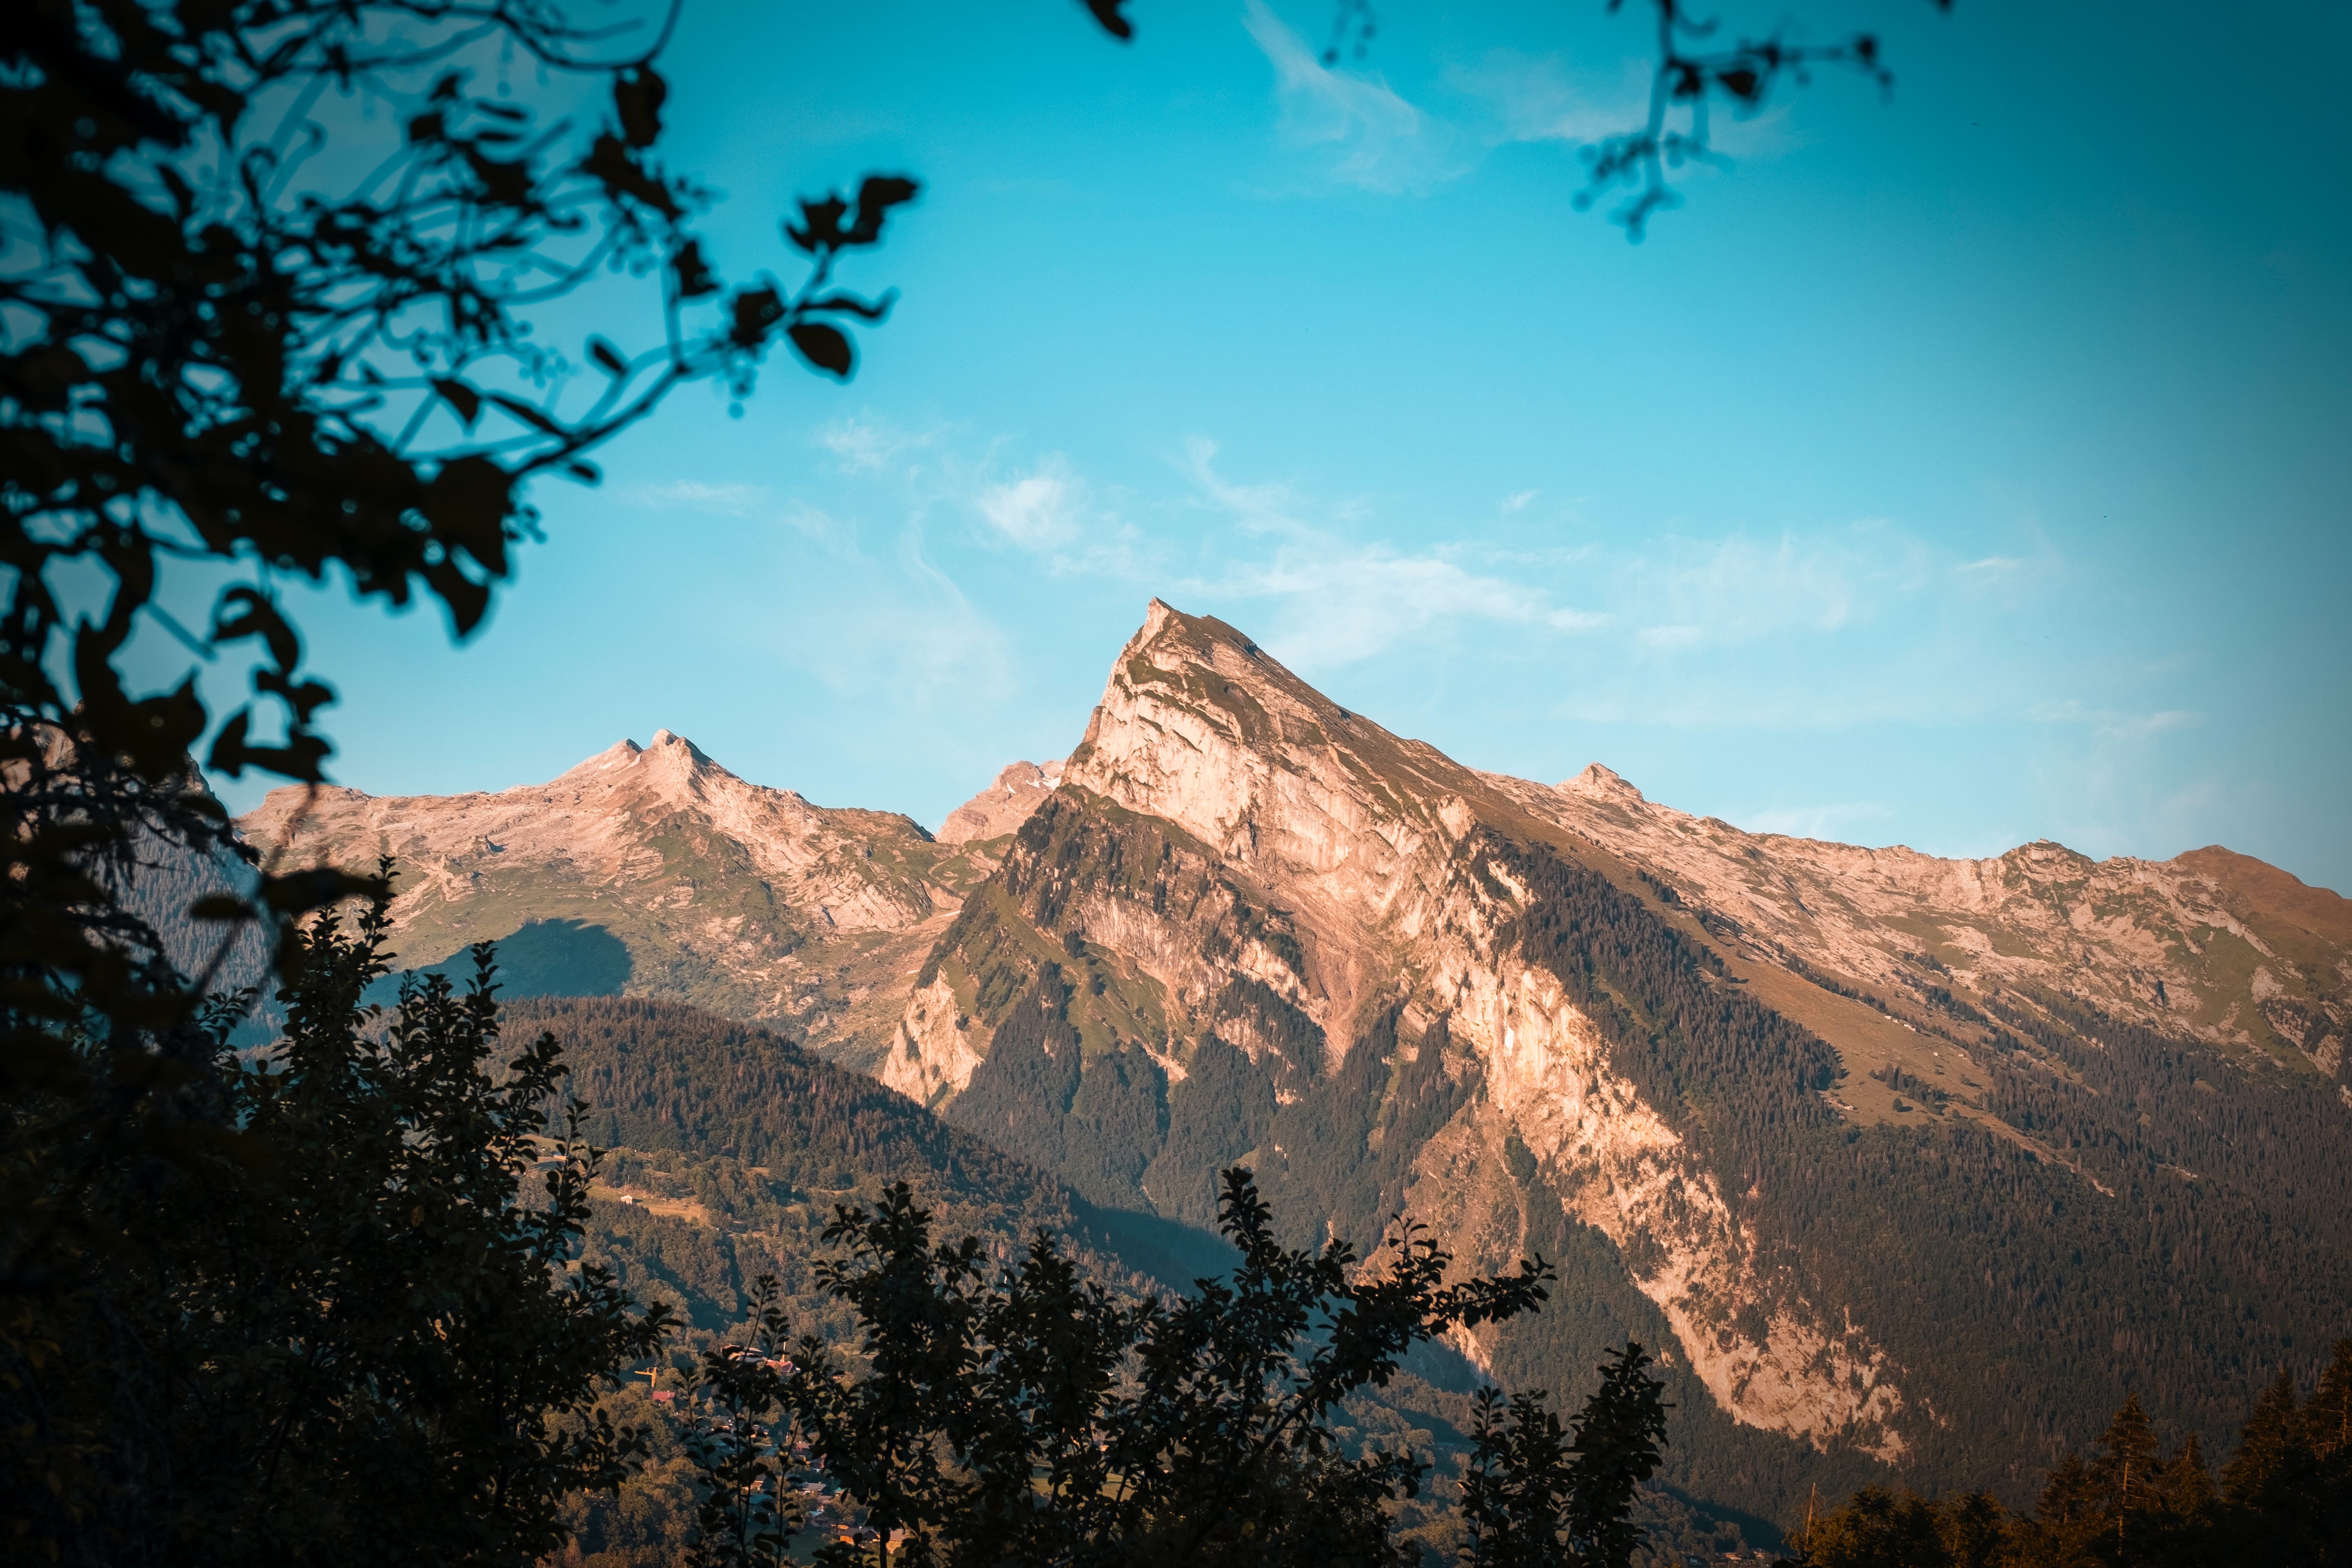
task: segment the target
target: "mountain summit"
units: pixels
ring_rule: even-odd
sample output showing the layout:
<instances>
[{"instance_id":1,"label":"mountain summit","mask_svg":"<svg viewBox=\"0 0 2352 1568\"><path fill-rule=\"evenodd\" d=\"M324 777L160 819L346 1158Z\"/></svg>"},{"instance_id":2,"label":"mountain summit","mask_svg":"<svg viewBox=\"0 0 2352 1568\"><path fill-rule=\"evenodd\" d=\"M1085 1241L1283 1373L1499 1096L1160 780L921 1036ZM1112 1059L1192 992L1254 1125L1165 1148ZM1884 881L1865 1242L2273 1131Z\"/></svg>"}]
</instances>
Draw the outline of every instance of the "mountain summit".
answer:
<instances>
[{"instance_id":1,"label":"mountain summit","mask_svg":"<svg viewBox=\"0 0 2352 1568\"><path fill-rule=\"evenodd\" d=\"M1660 806L1597 764L1558 788L1476 772L1328 701L1235 628L1158 604L1118 658L1081 745L924 963L879 1076L1011 1151L1059 1172L1094 1203L1205 1223L1219 1166L1252 1163L1280 1213L1317 1215L1315 1234L1370 1238L1400 1210L1423 1218L1465 1263L1496 1268L1533 1251L1571 1265L1576 1287L1546 1320L1464 1340L1463 1353L1518 1381L1559 1386L1624 1331L1667 1346L1703 1436L1690 1464L1741 1468L1753 1501L1810 1472L1785 1458L1903 1464L1928 1482L2009 1453L2003 1424L2111 1407L2159 1342L2176 1418L2226 1422L2242 1395L2210 1386L2222 1368L2272 1364L2345 1327L2347 1106L2344 900L2209 850L2166 863L2093 862L2050 844L1973 862L1748 834ZM2150 1257L2170 1259L2162 1290L2140 1273ZM2301 1165L2322 1149L2328 1173L2315 1187Z\"/></svg>"},{"instance_id":2,"label":"mountain summit","mask_svg":"<svg viewBox=\"0 0 2352 1568\"><path fill-rule=\"evenodd\" d=\"M338 787L278 789L238 825L248 839L296 864L317 861L368 869L382 854L395 858L394 931L402 962L420 966L443 962L474 941L500 941L511 986L520 994L654 994L683 999L739 1018L782 1021L857 1066L857 1043L887 1028L901 1006L906 977L991 860L935 839L901 814L815 806L795 792L747 784L685 739L663 729L644 748L625 738L545 784L451 796L376 797ZM518 953L530 960L527 973L514 973Z\"/></svg>"}]
</instances>

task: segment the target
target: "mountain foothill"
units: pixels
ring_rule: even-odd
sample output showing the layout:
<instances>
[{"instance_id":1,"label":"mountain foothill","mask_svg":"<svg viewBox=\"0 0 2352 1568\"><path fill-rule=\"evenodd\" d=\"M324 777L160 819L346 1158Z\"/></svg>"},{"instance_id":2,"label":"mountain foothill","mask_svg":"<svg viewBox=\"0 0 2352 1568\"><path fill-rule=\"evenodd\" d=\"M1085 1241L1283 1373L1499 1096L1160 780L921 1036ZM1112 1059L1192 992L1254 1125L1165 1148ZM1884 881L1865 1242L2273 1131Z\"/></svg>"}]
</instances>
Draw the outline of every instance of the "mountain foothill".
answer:
<instances>
[{"instance_id":1,"label":"mountain foothill","mask_svg":"<svg viewBox=\"0 0 2352 1568\"><path fill-rule=\"evenodd\" d=\"M957 1226L1011 1245L1040 1226L1068 1236L1093 1269L1139 1291L1217 1269L1216 1173L1247 1164L1297 1246L1340 1235L1367 1245L1407 1215L1475 1269L1540 1253L1560 1278L1543 1312L1466 1332L1417 1366L1403 1423L1438 1428L1478 1381L1575 1390L1612 1344L1658 1345L1674 1406L1665 1491L1725 1518L1792 1522L1809 1500L1881 1484L2026 1501L2132 1397L2158 1435L2226 1453L2256 1397L2282 1373L2308 1388L2352 1321L2352 902L2219 846L2159 861L2091 858L2049 841L1973 860L1753 833L1660 805L1599 763L1555 786L1477 771L1329 701L1237 629L1153 602L1066 760L1013 764L933 834L901 814L834 807L741 780L677 735L619 743L545 784L438 798L278 790L239 826L283 864L395 865L394 939L404 964L429 969L496 939L517 1017L562 1035L615 1158L594 1244L640 1291L673 1300L707 1332L740 1317L750 1275L772 1270L822 1318L805 1261L830 1202L908 1178Z\"/></svg>"}]
</instances>

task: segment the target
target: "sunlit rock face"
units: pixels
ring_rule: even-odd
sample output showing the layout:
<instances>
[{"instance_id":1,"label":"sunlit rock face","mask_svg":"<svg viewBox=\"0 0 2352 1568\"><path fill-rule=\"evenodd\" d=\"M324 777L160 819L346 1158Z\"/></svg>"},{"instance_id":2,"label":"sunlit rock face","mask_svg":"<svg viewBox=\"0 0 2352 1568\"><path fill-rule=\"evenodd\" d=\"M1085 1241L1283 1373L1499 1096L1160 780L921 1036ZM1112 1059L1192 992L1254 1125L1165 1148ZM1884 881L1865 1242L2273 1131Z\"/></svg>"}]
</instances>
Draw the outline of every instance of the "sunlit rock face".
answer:
<instances>
[{"instance_id":1,"label":"sunlit rock face","mask_svg":"<svg viewBox=\"0 0 2352 1568\"><path fill-rule=\"evenodd\" d=\"M1066 1132L1058 1163L1097 1178L1097 1201L1144 1201L1196 1219L1209 1172L1219 1160L1308 1158L1244 1123L1184 1147L1188 1125L1234 1121L1227 1107L1197 1104L1204 1049L1224 1080L1241 1073L1278 1114L1341 1079L1381 1014L1422 1022L1384 1035L1389 1049L1450 1051L1444 1071L1476 1087L1407 1154L1395 1194L1406 1208L1438 1220L1457 1254L1504 1268L1528 1242L1507 1147L1515 1145L1567 1212L1626 1251L1632 1283L1658 1308L1688 1364L1736 1419L1815 1443L1846 1439L1886 1456L1902 1453L1905 1397L1884 1349L1762 1258L1684 1132L1612 1064L1609 1041L1546 971L1517 959L1506 937L1530 897L1503 863L1477 864L1477 847L1500 832L1550 856L1571 852L1562 835L1478 775L1328 701L1232 629L1157 605L1120 658L1055 802L1030 822L989 887L943 941L905 1017L891 1080L949 1111L987 1078L992 1034L1034 1000L1049 969L1081 1064L1067 1121L1152 1126L1160 1143L1120 1191L1117 1153L1084 1125ZM1432 1043L1427 1021L1444 1018L1444 1044Z\"/></svg>"},{"instance_id":2,"label":"sunlit rock face","mask_svg":"<svg viewBox=\"0 0 2352 1568\"><path fill-rule=\"evenodd\" d=\"M958 844L994 839L1013 833L1060 783L1064 763L1056 759L1041 764L1020 761L1003 767L990 785L951 813L941 825L938 837L942 843Z\"/></svg>"},{"instance_id":3,"label":"sunlit rock face","mask_svg":"<svg viewBox=\"0 0 2352 1568\"><path fill-rule=\"evenodd\" d=\"M1499 1268L1533 1251L1583 1259L1588 1292L1554 1328L1484 1330L1454 1346L1479 1367L1560 1387L1579 1379L1607 1322L1656 1342L1716 1419L1822 1454L1918 1468L1958 1443L1937 1342L1896 1278L1912 1266L1879 1250L1919 1214L1979 1201L1961 1193L1906 1193L1899 1169L1918 1139L1961 1139L1997 1186L2027 1171L2042 1204L2119 1202L2118 1169L2026 1106L2030 1089L2082 1079L2063 1058L2126 1027L2200 1039L2248 1072L2299 1072L2336 1115L2352 922L2343 900L2218 849L2165 863L2092 862L2050 844L1978 862L1755 835L1657 805L1599 764L1557 787L1475 772L1328 701L1234 628L1157 604L1116 662L1081 744L921 966L883 1071L890 1083L1066 1178L1092 1201L1204 1224L1218 1165L1248 1163L1310 1239L1374 1237L1397 1211L1415 1214L1464 1261ZM1965 1331L2003 1344L2019 1331L1988 1316ZM1823 1195L1842 1159L1872 1172Z\"/></svg>"},{"instance_id":4,"label":"sunlit rock face","mask_svg":"<svg viewBox=\"0 0 2352 1568\"><path fill-rule=\"evenodd\" d=\"M795 792L747 784L682 738L663 730L645 747L625 739L546 784L449 796L373 797L347 788L278 789L238 825L250 842L285 865L324 863L371 870L380 855L394 858L394 944L404 964L436 965L472 942L506 940L560 922L625 950L619 989L684 998L733 1016L789 1024L816 1046L861 1066L877 1056L901 1012L913 971L990 860L932 837L899 814L816 806ZM601 982L577 994L614 990Z\"/></svg>"}]
</instances>

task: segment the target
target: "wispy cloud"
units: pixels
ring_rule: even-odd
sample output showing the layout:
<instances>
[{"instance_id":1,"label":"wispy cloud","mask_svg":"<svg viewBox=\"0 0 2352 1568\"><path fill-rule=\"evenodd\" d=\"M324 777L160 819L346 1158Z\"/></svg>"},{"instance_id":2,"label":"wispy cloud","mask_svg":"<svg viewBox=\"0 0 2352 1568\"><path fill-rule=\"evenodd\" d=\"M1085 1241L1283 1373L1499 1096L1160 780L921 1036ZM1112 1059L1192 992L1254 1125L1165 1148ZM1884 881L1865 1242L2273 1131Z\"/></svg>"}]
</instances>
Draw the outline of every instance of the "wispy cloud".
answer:
<instances>
[{"instance_id":1,"label":"wispy cloud","mask_svg":"<svg viewBox=\"0 0 2352 1568\"><path fill-rule=\"evenodd\" d=\"M1593 630L1610 623L1606 614L1555 605L1548 593L1526 584L1466 569L1442 548L1402 552L1382 542L1357 541L1308 519L1306 500L1285 485L1236 483L1217 472L1214 443L1197 438L1188 447L1188 468L1204 507L1222 511L1248 534L1279 538L1270 556L1238 562L1190 585L1216 598L1273 602L1274 622L1263 637L1285 661L1305 670L1328 669L1363 659L1450 620L1500 622L1570 634Z\"/></svg>"},{"instance_id":2,"label":"wispy cloud","mask_svg":"<svg viewBox=\"0 0 2352 1568\"><path fill-rule=\"evenodd\" d=\"M632 494L640 503L659 507L688 509L725 516L749 516L765 504L767 494L764 487L746 484L712 485L687 479L639 486Z\"/></svg>"},{"instance_id":3,"label":"wispy cloud","mask_svg":"<svg viewBox=\"0 0 2352 1568\"><path fill-rule=\"evenodd\" d=\"M1582 612L1554 609L1542 593L1497 578L1477 574L1431 553L1399 554L1379 545L1355 545L1334 539L1286 546L1271 561L1244 565L1200 586L1221 598L1275 601L1274 620L1264 638L1286 662L1307 671L1338 668L1378 654L1444 621L1463 619L1506 622L1561 631L1579 631L1592 624Z\"/></svg>"},{"instance_id":4,"label":"wispy cloud","mask_svg":"<svg viewBox=\"0 0 2352 1568\"><path fill-rule=\"evenodd\" d=\"M982 515L1010 542L1034 551L1069 543L1077 537L1089 498L1088 488L1059 452L1045 455L1027 475L982 487L974 501Z\"/></svg>"},{"instance_id":5,"label":"wispy cloud","mask_svg":"<svg viewBox=\"0 0 2352 1568\"><path fill-rule=\"evenodd\" d=\"M1471 63L1457 63L1444 71L1444 86L1466 104L1463 117L1469 131L1493 147L1516 143L1553 143L1578 149L1641 128L1646 121L1652 81L1650 62L1637 56L1620 57L1607 71L1575 68L1566 57L1497 49ZM1710 151L1720 158L1767 158L1799 144L1783 105L1746 115L1718 111L1708 118ZM1691 163L1676 173L1677 181L1704 176L1712 172L1706 163ZM1677 110L1674 122L1679 125L1687 110Z\"/></svg>"},{"instance_id":6,"label":"wispy cloud","mask_svg":"<svg viewBox=\"0 0 2352 1568\"><path fill-rule=\"evenodd\" d=\"M1711 540L1668 539L1619 557L1611 566L1611 605L1627 623L1642 627L1635 637L1643 647L1662 650L1749 642L1791 633L1828 634L1875 616L1881 605L1918 588L1926 576L1925 552L1899 531L1865 524L1763 541L1740 534Z\"/></svg>"},{"instance_id":7,"label":"wispy cloud","mask_svg":"<svg viewBox=\"0 0 2352 1568\"><path fill-rule=\"evenodd\" d=\"M843 472L869 473L904 467L907 455L931 447L940 439L940 431L912 432L870 412L832 422L818 432L818 442L835 455Z\"/></svg>"},{"instance_id":8,"label":"wispy cloud","mask_svg":"<svg viewBox=\"0 0 2352 1568\"><path fill-rule=\"evenodd\" d=\"M2106 738L2131 741L2201 724L2204 713L2179 709L2136 714L2113 709L2090 706L2076 699L2039 703L2027 710L2026 718L2041 723L2084 725Z\"/></svg>"},{"instance_id":9,"label":"wispy cloud","mask_svg":"<svg viewBox=\"0 0 2352 1568\"><path fill-rule=\"evenodd\" d=\"M839 695L884 703L902 711L934 711L961 705L992 704L1012 696L1014 687L1005 636L958 591L906 593L907 585L878 583L864 605L810 605L799 616L788 656Z\"/></svg>"},{"instance_id":10,"label":"wispy cloud","mask_svg":"<svg viewBox=\"0 0 2352 1568\"><path fill-rule=\"evenodd\" d=\"M1335 182L1381 193L1418 192L1468 172L1475 161L1459 156L1454 129L1409 102L1380 78L1334 70L1262 0L1244 0L1244 26L1275 69L1280 116L1277 133L1286 144L1320 159L1324 174Z\"/></svg>"},{"instance_id":11,"label":"wispy cloud","mask_svg":"<svg viewBox=\"0 0 2352 1568\"><path fill-rule=\"evenodd\" d=\"M1562 58L1496 49L1475 64L1453 66L1444 75L1448 87L1481 106L1491 119L1487 137L1496 142L1555 142L1580 146L1640 124L1646 112L1647 75L1640 61L1629 58L1610 81L1573 81Z\"/></svg>"},{"instance_id":12,"label":"wispy cloud","mask_svg":"<svg viewBox=\"0 0 2352 1568\"><path fill-rule=\"evenodd\" d=\"M1532 489L1514 493L1505 498L1500 506L1500 511L1506 515L1522 510L1536 499L1538 492Z\"/></svg>"}]
</instances>

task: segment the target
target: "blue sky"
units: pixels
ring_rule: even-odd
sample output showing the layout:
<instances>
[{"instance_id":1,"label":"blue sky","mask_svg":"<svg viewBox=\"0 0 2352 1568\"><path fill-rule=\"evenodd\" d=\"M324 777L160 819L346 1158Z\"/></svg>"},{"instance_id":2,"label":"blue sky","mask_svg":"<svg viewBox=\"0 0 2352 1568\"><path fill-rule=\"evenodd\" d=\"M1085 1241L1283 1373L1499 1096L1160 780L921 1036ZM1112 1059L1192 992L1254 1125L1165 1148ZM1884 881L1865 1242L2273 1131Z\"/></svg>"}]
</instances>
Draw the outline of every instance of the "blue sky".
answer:
<instances>
[{"instance_id":1,"label":"blue sky","mask_svg":"<svg viewBox=\"0 0 2352 1568\"><path fill-rule=\"evenodd\" d=\"M2094 854L2163 857L2217 840L2351 892L2352 582L2352 145L2331 73L2352 44L2343 8L2011 3L1738 5L1732 21L1879 26L1899 79L1892 100L1835 74L1717 136L1733 166L1693 174L1643 246L1573 205L1580 145L1639 114L1641 26L1591 3L1455 5L1385 0L1370 56L1334 73L1318 64L1328 0L1135 0L1136 42L1108 42L1069 0L870 6L690 0L668 63L673 157L728 194L715 227L729 268L788 267L773 225L791 199L881 168L918 174L927 192L851 281L902 295L847 388L772 362L741 419L695 389L606 453L604 486L542 489L545 530L487 629L458 649L431 613L390 618L329 590L305 610L319 668L340 685L338 780L379 794L498 788L548 777L617 739L672 728L747 778L936 823L1005 761L1066 752L1150 596L1232 620L1343 703L1481 767L1556 781L1597 758L1664 802L1753 827L1974 856L2048 836Z\"/></svg>"}]
</instances>

